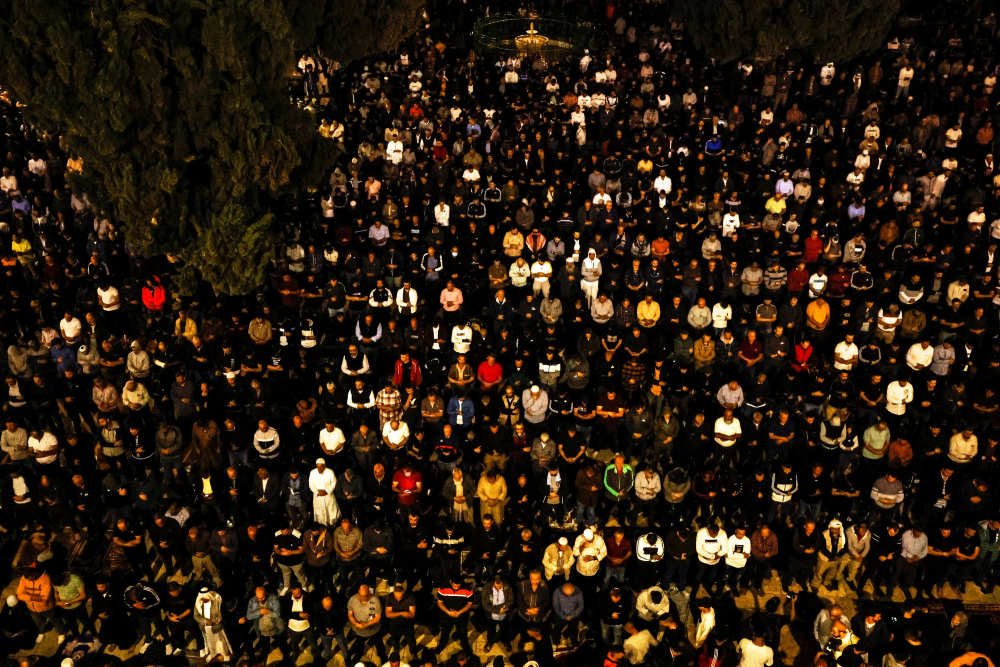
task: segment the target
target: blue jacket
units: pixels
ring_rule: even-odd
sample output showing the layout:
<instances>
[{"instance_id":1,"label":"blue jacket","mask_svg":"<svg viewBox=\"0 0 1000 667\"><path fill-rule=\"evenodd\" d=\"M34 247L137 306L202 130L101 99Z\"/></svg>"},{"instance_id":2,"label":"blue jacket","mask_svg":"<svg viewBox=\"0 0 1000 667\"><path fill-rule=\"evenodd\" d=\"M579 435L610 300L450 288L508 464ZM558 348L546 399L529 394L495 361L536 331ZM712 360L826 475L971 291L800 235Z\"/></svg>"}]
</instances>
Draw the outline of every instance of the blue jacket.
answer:
<instances>
[{"instance_id":1,"label":"blue jacket","mask_svg":"<svg viewBox=\"0 0 1000 667\"><path fill-rule=\"evenodd\" d=\"M60 348L51 348L51 357L53 362L56 366L59 373L61 374L68 368L76 366L76 353L72 346L65 345Z\"/></svg>"},{"instance_id":2,"label":"blue jacket","mask_svg":"<svg viewBox=\"0 0 1000 667\"><path fill-rule=\"evenodd\" d=\"M474 408L473 401L467 397L462 402L461 408L462 420L462 427L467 428L472 426L474 415ZM457 426L457 416L459 412L459 402L457 397L453 396L449 401L447 408L449 423L453 426Z\"/></svg>"}]
</instances>

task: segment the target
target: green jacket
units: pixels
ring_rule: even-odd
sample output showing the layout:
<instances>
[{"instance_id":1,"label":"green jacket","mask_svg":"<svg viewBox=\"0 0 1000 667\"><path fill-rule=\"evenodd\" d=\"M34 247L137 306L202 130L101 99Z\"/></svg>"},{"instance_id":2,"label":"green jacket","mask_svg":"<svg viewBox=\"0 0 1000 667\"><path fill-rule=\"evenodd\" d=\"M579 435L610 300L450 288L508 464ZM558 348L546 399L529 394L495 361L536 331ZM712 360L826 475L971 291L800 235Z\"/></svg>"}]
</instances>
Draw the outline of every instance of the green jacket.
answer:
<instances>
[{"instance_id":1,"label":"green jacket","mask_svg":"<svg viewBox=\"0 0 1000 667\"><path fill-rule=\"evenodd\" d=\"M604 485L609 497L614 498L627 494L634 487L635 474L633 468L628 464L624 464L620 475L612 462L606 468L604 475Z\"/></svg>"}]
</instances>

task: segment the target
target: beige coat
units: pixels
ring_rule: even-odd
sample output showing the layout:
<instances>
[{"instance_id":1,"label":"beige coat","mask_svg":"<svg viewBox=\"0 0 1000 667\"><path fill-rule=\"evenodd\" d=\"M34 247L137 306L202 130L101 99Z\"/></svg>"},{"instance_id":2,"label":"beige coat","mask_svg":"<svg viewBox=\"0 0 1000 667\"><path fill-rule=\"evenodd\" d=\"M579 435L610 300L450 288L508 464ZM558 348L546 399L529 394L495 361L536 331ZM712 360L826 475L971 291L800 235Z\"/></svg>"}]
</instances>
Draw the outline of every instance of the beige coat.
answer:
<instances>
[{"instance_id":1,"label":"beige coat","mask_svg":"<svg viewBox=\"0 0 1000 667\"><path fill-rule=\"evenodd\" d=\"M502 524L504 517L504 509L507 498L507 486L505 478L501 475L497 475L494 482L490 483L484 473L479 480L476 494L480 500L480 509L481 517L490 513L497 524Z\"/></svg>"}]
</instances>

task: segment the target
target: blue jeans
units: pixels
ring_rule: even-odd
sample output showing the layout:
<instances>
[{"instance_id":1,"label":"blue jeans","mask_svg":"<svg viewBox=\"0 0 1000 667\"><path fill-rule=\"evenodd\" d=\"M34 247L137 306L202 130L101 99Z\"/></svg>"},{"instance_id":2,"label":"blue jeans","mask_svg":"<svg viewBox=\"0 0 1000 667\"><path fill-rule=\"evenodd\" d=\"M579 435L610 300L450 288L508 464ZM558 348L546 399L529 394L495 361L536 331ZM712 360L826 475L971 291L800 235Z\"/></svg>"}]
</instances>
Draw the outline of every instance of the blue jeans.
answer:
<instances>
[{"instance_id":1,"label":"blue jeans","mask_svg":"<svg viewBox=\"0 0 1000 667\"><path fill-rule=\"evenodd\" d=\"M333 655L332 647L334 640L337 642L338 648L346 661L348 661L350 654L347 647L346 639L343 630L331 636L324 634L320 634L320 641L322 648L322 655L326 660Z\"/></svg>"},{"instance_id":2,"label":"blue jeans","mask_svg":"<svg viewBox=\"0 0 1000 667\"><path fill-rule=\"evenodd\" d=\"M580 503L576 503L576 514L577 520L583 520L588 525L594 525L597 521L597 517L596 506L590 507L584 505Z\"/></svg>"},{"instance_id":3,"label":"blue jeans","mask_svg":"<svg viewBox=\"0 0 1000 667\"><path fill-rule=\"evenodd\" d=\"M618 568L612 568L608 567L605 570L604 580L601 589L606 589L610 581L614 580L622 584L626 583L626 568L622 567Z\"/></svg>"},{"instance_id":4,"label":"blue jeans","mask_svg":"<svg viewBox=\"0 0 1000 667\"><path fill-rule=\"evenodd\" d=\"M815 520L817 520L819 516L822 504L822 499L816 502L809 502L800 498L797 511L795 516L794 523L797 523L805 514L806 510L811 510L811 517Z\"/></svg>"},{"instance_id":5,"label":"blue jeans","mask_svg":"<svg viewBox=\"0 0 1000 667\"><path fill-rule=\"evenodd\" d=\"M724 584L734 588L746 572L746 567L741 568L725 565L725 570L721 577Z\"/></svg>"},{"instance_id":6,"label":"blue jeans","mask_svg":"<svg viewBox=\"0 0 1000 667\"><path fill-rule=\"evenodd\" d=\"M160 454L160 461L163 481L165 484L171 482L175 474L182 482L186 479L185 466L181 456L167 456Z\"/></svg>"},{"instance_id":7,"label":"blue jeans","mask_svg":"<svg viewBox=\"0 0 1000 667\"><path fill-rule=\"evenodd\" d=\"M700 584L703 584L707 590L715 584L718 577L721 567L719 563L711 565L706 564L696 558L693 562L692 585L696 587Z\"/></svg>"},{"instance_id":8,"label":"blue jeans","mask_svg":"<svg viewBox=\"0 0 1000 667\"><path fill-rule=\"evenodd\" d=\"M677 561L667 565L663 575L662 586L668 589L676 574L677 580L677 588L684 589L687 585L687 577L690 565L689 561Z\"/></svg>"},{"instance_id":9,"label":"blue jeans","mask_svg":"<svg viewBox=\"0 0 1000 667\"><path fill-rule=\"evenodd\" d=\"M602 620L601 623L601 631L602 639L606 645L611 646L620 645L623 631L623 625L610 625Z\"/></svg>"},{"instance_id":10,"label":"blue jeans","mask_svg":"<svg viewBox=\"0 0 1000 667\"><path fill-rule=\"evenodd\" d=\"M241 465L246 468L249 468L249 453L247 449L240 451L228 451L228 456L231 467L237 468Z\"/></svg>"}]
</instances>

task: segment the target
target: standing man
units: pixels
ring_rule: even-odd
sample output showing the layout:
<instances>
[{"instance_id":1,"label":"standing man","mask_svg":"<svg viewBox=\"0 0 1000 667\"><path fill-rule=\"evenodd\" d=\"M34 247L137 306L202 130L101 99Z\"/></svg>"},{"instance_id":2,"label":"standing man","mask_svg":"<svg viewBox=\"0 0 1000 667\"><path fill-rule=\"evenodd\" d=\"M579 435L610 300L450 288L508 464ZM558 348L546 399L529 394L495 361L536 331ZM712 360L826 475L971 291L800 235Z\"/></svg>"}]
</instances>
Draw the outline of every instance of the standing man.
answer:
<instances>
[{"instance_id":1,"label":"standing man","mask_svg":"<svg viewBox=\"0 0 1000 667\"><path fill-rule=\"evenodd\" d=\"M380 663L386 663L386 650L381 638L382 605L378 597L374 595L368 585L362 584L357 593L348 600L348 618L354 633L360 639L361 647L356 641L353 651L354 655L349 662L354 663L359 662L369 647L374 647Z\"/></svg>"},{"instance_id":2,"label":"standing man","mask_svg":"<svg viewBox=\"0 0 1000 667\"><path fill-rule=\"evenodd\" d=\"M439 588L437 605L440 612L439 617L440 634L437 649L439 655L450 642L452 631L456 629L461 647L469 654L473 654L468 638L468 624L472 602L473 591L464 587L461 581L455 577L451 577L452 581L448 587Z\"/></svg>"},{"instance_id":3,"label":"standing man","mask_svg":"<svg viewBox=\"0 0 1000 667\"><path fill-rule=\"evenodd\" d=\"M278 596L283 596L287 593L291 583L291 577L294 572L299 583L308 591L312 590L304 574L304 547L300 533L289 525L285 525L275 533L273 548L276 560L283 577L283 584Z\"/></svg>"},{"instance_id":4,"label":"standing man","mask_svg":"<svg viewBox=\"0 0 1000 667\"><path fill-rule=\"evenodd\" d=\"M30 615L38 630L36 645L43 640L47 620L58 631L58 644L62 644L65 639L65 627L55 610L55 601L52 583L47 573L39 570L32 570L22 575L17 590L17 598L26 604Z\"/></svg>"},{"instance_id":5,"label":"standing man","mask_svg":"<svg viewBox=\"0 0 1000 667\"><path fill-rule=\"evenodd\" d=\"M309 475L309 488L313 495L313 508L314 520L322 525L331 526L336 524L340 516L340 510L334 495L336 484L336 477L332 470L326 468L325 459L319 457L316 461L316 467Z\"/></svg>"}]
</instances>

